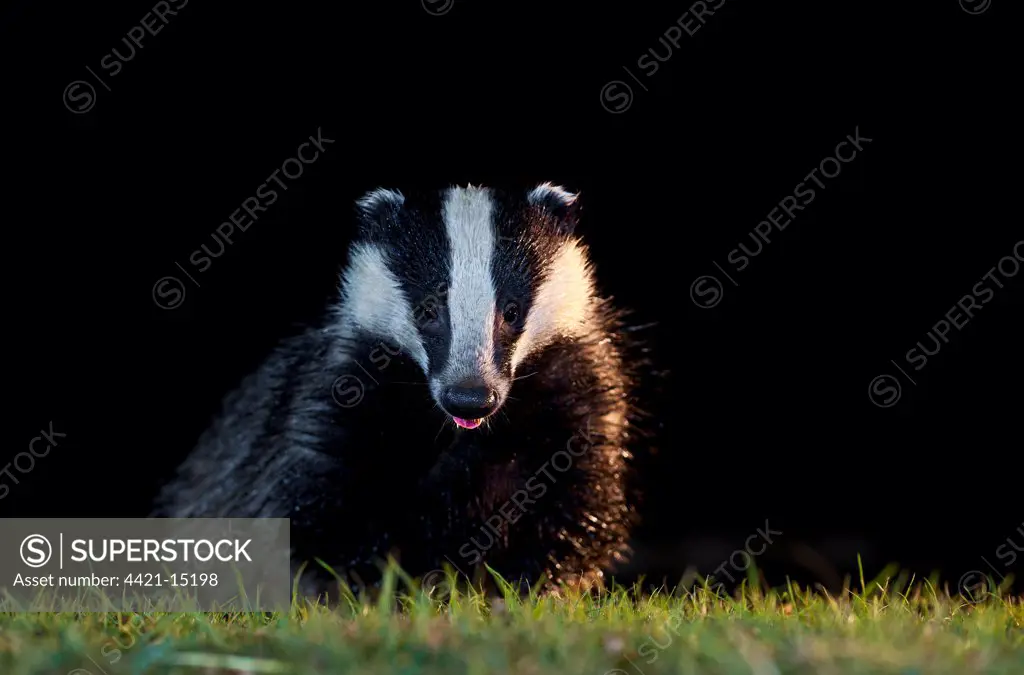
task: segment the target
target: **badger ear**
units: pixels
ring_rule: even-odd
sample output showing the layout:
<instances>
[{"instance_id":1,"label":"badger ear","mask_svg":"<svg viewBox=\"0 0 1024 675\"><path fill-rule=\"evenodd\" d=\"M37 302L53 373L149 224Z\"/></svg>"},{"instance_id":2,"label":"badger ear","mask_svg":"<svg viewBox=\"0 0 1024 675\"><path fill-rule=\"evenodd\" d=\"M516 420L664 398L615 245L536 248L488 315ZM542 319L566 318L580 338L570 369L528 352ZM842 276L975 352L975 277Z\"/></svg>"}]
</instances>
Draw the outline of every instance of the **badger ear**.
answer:
<instances>
[{"instance_id":1,"label":"badger ear","mask_svg":"<svg viewBox=\"0 0 1024 675\"><path fill-rule=\"evenodd\" d=\"M355 204L359 223L359 230L361 235L366 238L371 238L389 222L403 205L405 201L405 197L400 191L382 188L378 188L368 192L358 199Z\"/></svg>"},{"instance_id":2,"label":"badger ear","mask_svg":"<svg viewBox=\"0 0 1024 675\"><path fill-rule=\"evenodd\" d=\"M578 193L573 193L560 186L545 182L532 189L528 194L528 202L556 220L559 231L565 234L572 234L577 222L579 209L578 200Z\"/></svg>"}]
</instances>

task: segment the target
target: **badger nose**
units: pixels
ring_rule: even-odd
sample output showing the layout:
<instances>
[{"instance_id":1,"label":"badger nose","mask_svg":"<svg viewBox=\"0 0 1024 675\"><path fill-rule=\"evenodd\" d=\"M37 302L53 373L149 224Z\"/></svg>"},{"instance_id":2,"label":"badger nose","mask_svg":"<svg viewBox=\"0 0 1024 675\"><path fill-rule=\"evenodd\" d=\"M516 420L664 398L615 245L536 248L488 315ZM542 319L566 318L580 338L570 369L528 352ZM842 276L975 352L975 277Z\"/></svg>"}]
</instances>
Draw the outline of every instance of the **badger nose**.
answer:
<instances>
[{"instance_id":1,"label":"badger nose","mask_svg":"<svg viewBox=\"0 0 1024 675\"><path fill-rule=\"evenodd\" d=\"M470 420L474 420L483 418L494 412L497 406L498 398L497 393L489 387L477 381L478 382L465 382L446 388L442 396L442 402L445 409L451 416Z\"/></svg>"}]
</instances>

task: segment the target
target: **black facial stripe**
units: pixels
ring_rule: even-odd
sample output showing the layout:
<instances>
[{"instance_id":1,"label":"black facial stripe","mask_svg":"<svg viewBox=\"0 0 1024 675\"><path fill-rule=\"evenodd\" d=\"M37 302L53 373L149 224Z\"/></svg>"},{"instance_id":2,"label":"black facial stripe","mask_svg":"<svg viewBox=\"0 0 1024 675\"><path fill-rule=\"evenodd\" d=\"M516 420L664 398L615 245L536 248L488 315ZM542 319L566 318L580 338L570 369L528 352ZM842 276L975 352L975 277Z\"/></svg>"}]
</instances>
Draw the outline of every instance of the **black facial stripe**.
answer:
<instances>
[{"instance_id":1,"label":"black facial stripe","mask_svg":"<svg viewBox=\"0 0 1024 675\"><path fill-rule=\"evenodd\" d=\"M451 340L451 325L446 296L442 294L446 288L446 281L444 287L438 295L440 303L436 310L440 326L436 329L432 329L425 326L423 321L418 322L418 327L428 359L429 368L432 373L439 373L447 366Z\"/></svg>"},{"instance_id":2,"label":"black facial stripe","mask_svg":"<svg viewBox=\"0 0 1024 675\"><path fill-rule=\"evenodd\" d=\"M495 364L501 374L511 376L511 358L520 333L500 329L502 322L501 314L507 302L514 301L519 305L520 326L524 323L532 305L536 292L547 276L547 264L557 251L563 239L553 236L551 224L542 217L537 209L530 207L524 199L501 193L496 199L494 218L496 231L495 252L491 263L492 279L496 291Z\"/></svg>"},{"instance_id":3,"label":"black facial stripe","mask_svg":"<svg viewBox=\"0 0 1024 675\"><path fill-rule=\"evenodd\" d=\"M441 194L432 192L408 194L402 207L392 222L379 231L390 269L401 285L409 301L413 321L423 342L431 372L439 372L447 361L450 339L450 324L447 305L449 275L450 247L442 216ZM436 312L438 322L432 321L431 311Z\"/></svg>"}]
</instances>

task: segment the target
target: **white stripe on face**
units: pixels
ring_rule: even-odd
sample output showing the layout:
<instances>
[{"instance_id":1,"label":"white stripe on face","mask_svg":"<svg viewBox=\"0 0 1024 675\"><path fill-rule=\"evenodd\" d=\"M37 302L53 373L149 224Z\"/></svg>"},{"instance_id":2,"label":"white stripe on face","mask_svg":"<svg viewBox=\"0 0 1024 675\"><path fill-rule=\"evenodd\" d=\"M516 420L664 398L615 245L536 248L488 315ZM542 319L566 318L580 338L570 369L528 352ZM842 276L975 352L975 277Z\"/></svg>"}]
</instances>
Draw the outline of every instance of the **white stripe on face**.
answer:
<instances>
[{"instance_id":1,"label":"white stripe on face","mask_svg":"<svg viewBox=\"0 0 1024 675\"><path fill-rule=\"evenodd\" d=\"M542 349L556 339L578 337L586 332L594 289L592 274L584 252L577 243L570 241L564 245L549 263L545 280L537 290L525 322L525 328L516 345L512 359L513 372L527 356Z\"/></svg>"},{"instance_id":2,"label":"white stripe on face","mask_svg":"<svg viewBox=\"0 0 1024 675\"><path fill-rule=\"evenodd\" d=\"M387 265L385 255L377 245L360 243L353 246L350 256L350 261L343 274L342 281L342 311L349 321L338 322L343 326L350 322L360 330L379 337L389 343L394 343L413 358L425 373L429 372L428 358L415 323L411 305L399 282Z\"/></svg>"},{"instance_id":3,"label":"white stripe on face","mask_svg":"<svg viewBox=\"0 0 1024 675\"><path fill-rule=\"evenodd\" d=\"M494 335L496 294L491 277L491 262L495 246L495 237L492 219L492 200L490 192L484 188L450 188L444 198L442 214L451 250L449 277L450 281L448 300L451 334L447 365L441 379L446 384L452 384L465 377L482 376L494 370Z\"/></svg>"}]
</instances>

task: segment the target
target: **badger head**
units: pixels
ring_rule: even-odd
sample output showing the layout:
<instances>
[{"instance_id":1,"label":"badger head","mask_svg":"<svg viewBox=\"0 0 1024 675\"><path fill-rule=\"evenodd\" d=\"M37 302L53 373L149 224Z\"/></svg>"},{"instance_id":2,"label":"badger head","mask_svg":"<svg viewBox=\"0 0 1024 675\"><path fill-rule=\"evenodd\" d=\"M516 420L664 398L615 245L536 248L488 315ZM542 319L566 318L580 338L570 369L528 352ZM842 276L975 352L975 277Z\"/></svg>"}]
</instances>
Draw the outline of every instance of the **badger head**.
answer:
<instances>
[{"instance_id":1,"label":"badger head","mask_svg":"<svg viewBox=\"0 0 1024 675\"><path fill-rule=\"evenodd\" d=\"M592 316L594 285L584 249L573 234L576 217L576 195L546 182L519 195L480 187L456 187L427 195L407 196L395 190L377 189L356 202L360 225L342 281L341 324L394 345L421 368L435 403L461 428L474 429L504 405L522 364L555 341L571 339L586 332Z\"/></svg>"}]
</instances>

